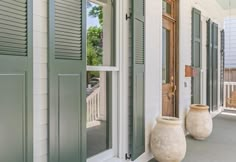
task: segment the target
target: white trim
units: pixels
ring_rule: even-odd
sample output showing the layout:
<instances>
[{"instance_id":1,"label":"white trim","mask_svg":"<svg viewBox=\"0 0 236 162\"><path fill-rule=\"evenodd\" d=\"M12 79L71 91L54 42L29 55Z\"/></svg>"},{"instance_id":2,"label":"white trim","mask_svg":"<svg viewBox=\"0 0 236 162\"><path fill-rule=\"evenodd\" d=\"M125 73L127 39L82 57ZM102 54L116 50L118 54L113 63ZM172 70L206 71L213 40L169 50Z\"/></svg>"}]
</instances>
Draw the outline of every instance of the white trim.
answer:
<instances>
[{"instance_id":1,"label":"white trim","mask_svg":"<svg viewBox=\"0 0 236 162\"><path fill-rule=\"evenodd\" d=\"M118 119L119 127L119 150L118 157L121 159L125 159L125 153L128 153L128 142L129 144L128 135L128 112L129 114L128 107L128 87L129 81L128 83L129 72L128 74L129 66L129 62L128 58L129 54L129 21L126 21L124 15L129 12L129 1L125 0L119 0L120 4L116 6L119 8L120 13L117 14L117 19L120 23L116 25L119 26L119 31L120 37L119 42L117 39L117 42L120 48L118 49L120 53L119 58L120 56L120 63L119 61L120 69L120 76L119 81L120 79L119 88L119 99L120 103L119 112L119 121Z\"/></svg>"},{"instance_id":2,"label":"white trim","mask_svg":"<svg viewBox=\"0 0 236 162\"><path fill-rule=\"evenodd\" d=\"M87 162L104 162L106 160L110 159L114 157L114 153L112 149L105 151L97 155L91 157L87 159Z\"/></svg>"}]
</instances>

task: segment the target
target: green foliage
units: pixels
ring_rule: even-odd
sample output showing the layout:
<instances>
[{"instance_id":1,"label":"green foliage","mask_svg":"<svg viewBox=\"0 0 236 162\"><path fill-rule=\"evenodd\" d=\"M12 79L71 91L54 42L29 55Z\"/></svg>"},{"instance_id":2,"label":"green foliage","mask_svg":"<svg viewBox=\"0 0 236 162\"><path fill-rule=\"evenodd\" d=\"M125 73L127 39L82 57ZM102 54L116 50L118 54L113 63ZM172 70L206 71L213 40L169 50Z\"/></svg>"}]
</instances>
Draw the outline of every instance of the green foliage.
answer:
<instances>
[{"instance_id":1,"label":"green foliage","mask_svg":"<svg viewBox=\"0 0 236 162\"><path fill-rule=\"evenodd\" d=\"M103 10L102 6L93 6L91 10L89 12L89 16L95 17L96 19L96 16L99 20L100 25L102 26L103 24Z\"/></svg>"},{"instance_id":2,"label":"green foliage","mask_svg":"<svg viewBox=\"0 0 236 162\"><path fill-rule=\"evenodd\" d=\"M103 35L103 27L102 29L103 23L103 15L102 6L94 5L93 5L90 3L87 4L88 8L92 8L91 9L89 12L88 16L96 18L98 18L100 26L92 26L87 29L87 65L96 66L101 65L102 63L103 45L102 39ZM88 78L93 77L99 77L99 72L88 72Z\"/></svg>"}]
</instances>

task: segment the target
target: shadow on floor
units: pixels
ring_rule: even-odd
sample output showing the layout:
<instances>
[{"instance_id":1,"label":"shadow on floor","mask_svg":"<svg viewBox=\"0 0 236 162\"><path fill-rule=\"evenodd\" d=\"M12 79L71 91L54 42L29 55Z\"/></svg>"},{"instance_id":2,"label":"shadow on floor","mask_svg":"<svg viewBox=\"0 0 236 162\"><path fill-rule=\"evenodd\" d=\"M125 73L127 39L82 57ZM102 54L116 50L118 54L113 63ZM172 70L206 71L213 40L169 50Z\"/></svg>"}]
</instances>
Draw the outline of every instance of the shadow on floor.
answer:
<instances>
[{"instance_id":1,"label":"shadow on floor","mask_svg":"<svg viewBox=\"0 0 236 162\"><path fill-rule=\"evenodd\" d=\"M236 162L236 111L226 111L219 115L213 119L213 131L210 137L203 141L198 141L193 139L189 136L186 137L187 141L187 151L185 159L181 162ZM155 160L151 160L150 162L156 162Z\"/></svg>"}]
</instances>

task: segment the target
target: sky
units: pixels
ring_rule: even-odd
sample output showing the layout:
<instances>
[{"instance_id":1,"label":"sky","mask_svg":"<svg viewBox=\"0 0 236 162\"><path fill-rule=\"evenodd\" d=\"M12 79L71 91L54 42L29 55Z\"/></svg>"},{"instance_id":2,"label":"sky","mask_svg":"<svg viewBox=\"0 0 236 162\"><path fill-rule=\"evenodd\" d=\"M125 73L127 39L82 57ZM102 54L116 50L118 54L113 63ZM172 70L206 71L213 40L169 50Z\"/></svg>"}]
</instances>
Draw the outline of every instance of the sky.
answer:
<instances>
[{"instance_id":1,"label":"sky","mask_svg":"<svg viewBox=\"0 0 236 162\"><path fill-rule=\"evenodd\" d=\"M98 18L93 18L95 17L88 16L88 14L91 9L91 7L89 8L87 8L87 29L92 26L99 26L99 22ZM92 4L93 6L96 4Z\"/></svg>"}]
</instances>

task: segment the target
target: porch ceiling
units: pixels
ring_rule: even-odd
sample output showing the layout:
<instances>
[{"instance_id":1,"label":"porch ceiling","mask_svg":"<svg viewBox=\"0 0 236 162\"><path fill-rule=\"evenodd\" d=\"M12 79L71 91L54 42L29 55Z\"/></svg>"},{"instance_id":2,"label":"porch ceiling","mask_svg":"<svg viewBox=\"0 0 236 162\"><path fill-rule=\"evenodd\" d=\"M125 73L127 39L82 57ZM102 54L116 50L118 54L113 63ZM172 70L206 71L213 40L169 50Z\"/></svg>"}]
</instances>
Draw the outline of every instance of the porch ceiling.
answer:
<instances>
[{"instance_id":1,"label":"porch ceiling","mask_svg":"<svg viewBox=\"0 0 236 162\"><path fill-rule=\"evenodd\" d=\"M226 10L231 9L236 9L236 1L234 0L216 0L222 7L222 8ZM231 4L230 6L228 5Z\"/></svg>"}]
</instances>

